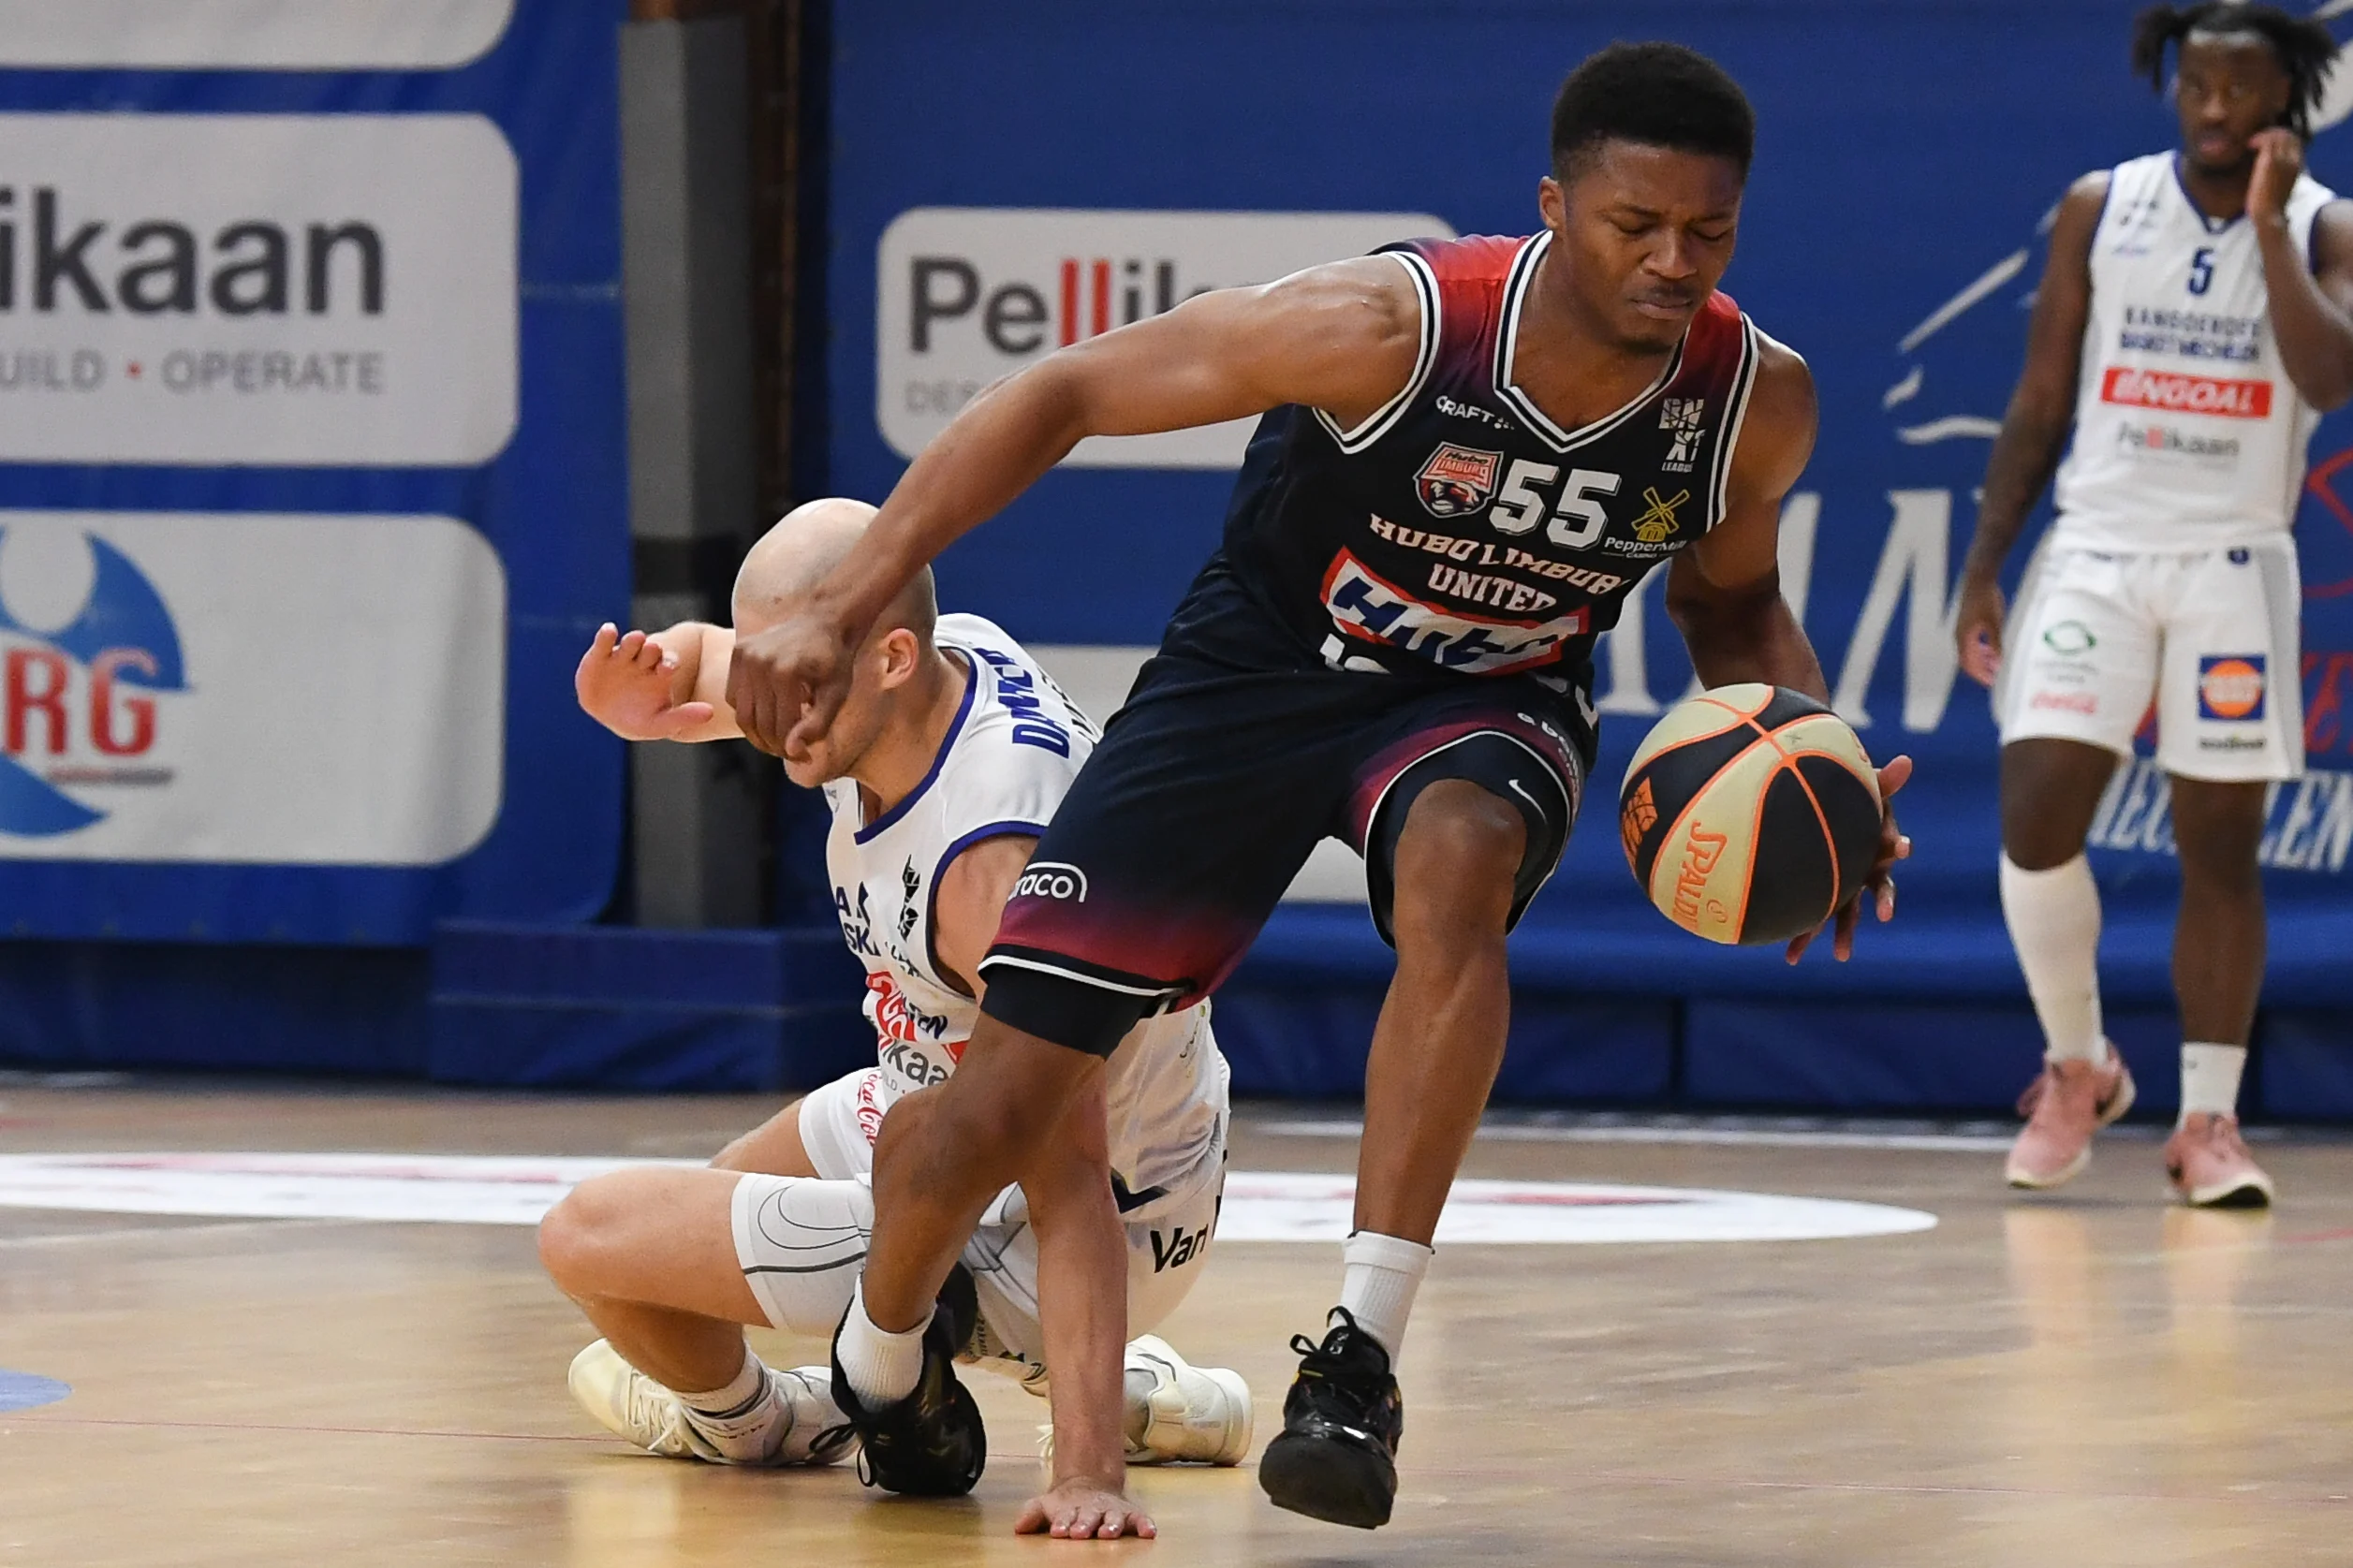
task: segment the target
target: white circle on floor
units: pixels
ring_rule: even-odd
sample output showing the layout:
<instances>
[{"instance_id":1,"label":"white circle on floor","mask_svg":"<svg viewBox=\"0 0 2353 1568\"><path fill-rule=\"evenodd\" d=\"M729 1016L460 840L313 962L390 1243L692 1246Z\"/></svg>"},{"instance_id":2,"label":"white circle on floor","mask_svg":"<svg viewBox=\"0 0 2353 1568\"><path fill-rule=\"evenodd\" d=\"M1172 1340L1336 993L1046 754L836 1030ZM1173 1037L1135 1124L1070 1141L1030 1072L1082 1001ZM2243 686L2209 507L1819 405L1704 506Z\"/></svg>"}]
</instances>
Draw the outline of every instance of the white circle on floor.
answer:
<instances>
[{"instance_id":1,"label":"white circle on floor","mask_svg":"<svg viewBox=\"0 0 2353 1568\"><path fill-rule=\"evenodd\" d=\"M565 1157L303 1153L169 1152L0 1154L0 1206L118 1213L220 1217L533 1224L575 1184L595 1175L633 1166L695 1166L699 1162ZM1565 1244L1794 1240L1903 1234L1932 1228L1936 1217L1920 1210L1846 1200L1697 1189L1594 1183L1457 1180L1435 1238L1451 1244ZM1228 1174L1217 1235L1223 1242L1340 1240L1351 1227L1354 1180L1346 1175L1236 1171Z\"/></svg>"}]
</instances>

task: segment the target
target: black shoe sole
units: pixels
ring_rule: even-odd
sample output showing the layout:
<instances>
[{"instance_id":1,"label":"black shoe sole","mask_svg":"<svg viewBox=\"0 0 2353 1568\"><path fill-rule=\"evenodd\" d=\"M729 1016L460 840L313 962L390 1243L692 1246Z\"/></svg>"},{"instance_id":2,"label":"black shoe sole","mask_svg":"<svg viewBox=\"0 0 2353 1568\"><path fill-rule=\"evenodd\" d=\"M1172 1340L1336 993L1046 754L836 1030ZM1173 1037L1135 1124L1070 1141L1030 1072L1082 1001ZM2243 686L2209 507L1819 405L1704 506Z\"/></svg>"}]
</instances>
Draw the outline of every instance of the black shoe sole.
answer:
<instances>
[{"instance_id":1,"label":"black shoe sole","mask_svg":"<svg viewBox=\"0 0 2353 1568\"><path fill-rule=\"evenodd\" d=\"M1332 1439L1288 1431L1275 1437L1261 1456L1258 1470L1259 1484L1275 1506L1331 1523L1369 1530L1390 1521L1396 1486L1394 1466L1368 1450Z\"/></svg>"}]
</instances>

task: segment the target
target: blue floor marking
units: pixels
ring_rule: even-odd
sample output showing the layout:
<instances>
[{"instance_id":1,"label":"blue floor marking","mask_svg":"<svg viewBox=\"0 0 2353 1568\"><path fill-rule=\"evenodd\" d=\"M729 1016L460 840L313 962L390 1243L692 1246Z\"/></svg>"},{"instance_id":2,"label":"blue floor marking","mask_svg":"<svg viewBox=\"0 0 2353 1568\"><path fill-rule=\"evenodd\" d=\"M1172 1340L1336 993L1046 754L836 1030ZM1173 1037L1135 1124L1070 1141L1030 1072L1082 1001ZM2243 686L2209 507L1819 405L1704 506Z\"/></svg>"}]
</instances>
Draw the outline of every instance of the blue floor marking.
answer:
<instances>
[{"instance_id":1,"label":"blue floor marking","mask_svg":"<svg viewBox=\"0 0 2353 1568\"><path fill-rule=\"evenodd\" d=\"M55 1402L66 1399L71 1391L68 1385L52 1379L0 1368L0 1413L30 1408Z\"/></svg>"}]
</instances>

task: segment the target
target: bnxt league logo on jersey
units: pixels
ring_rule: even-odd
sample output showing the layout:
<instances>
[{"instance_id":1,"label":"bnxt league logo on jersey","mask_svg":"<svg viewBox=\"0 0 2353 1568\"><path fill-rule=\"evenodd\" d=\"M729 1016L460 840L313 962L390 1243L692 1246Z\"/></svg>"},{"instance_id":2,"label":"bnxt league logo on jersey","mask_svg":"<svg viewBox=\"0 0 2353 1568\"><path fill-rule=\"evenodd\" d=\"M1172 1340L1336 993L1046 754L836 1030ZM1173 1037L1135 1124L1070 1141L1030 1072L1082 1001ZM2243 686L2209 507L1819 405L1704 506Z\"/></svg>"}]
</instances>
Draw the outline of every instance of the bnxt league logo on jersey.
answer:
<instances>
[{"instance_id":1,"label":"bnxt league logo on jersey","mask_svg":"<svg viewBox=\"0 0 2353 1568\"><path fill-rule=\"evenodd\" d=\"M159 695L187 690L179 637L161 594L129 558L96 535L79 535L87 555L88 590L59 617L34 613L34 607L52 608L58 561L50 551L11 550L7 530L0 528L0 834L47 838L84 828L110 814L105 799L113 789L168 784L172 770L153 764L159 728ZM31 580L12 580L20 570Z\"/></svg>"}]
</instances>

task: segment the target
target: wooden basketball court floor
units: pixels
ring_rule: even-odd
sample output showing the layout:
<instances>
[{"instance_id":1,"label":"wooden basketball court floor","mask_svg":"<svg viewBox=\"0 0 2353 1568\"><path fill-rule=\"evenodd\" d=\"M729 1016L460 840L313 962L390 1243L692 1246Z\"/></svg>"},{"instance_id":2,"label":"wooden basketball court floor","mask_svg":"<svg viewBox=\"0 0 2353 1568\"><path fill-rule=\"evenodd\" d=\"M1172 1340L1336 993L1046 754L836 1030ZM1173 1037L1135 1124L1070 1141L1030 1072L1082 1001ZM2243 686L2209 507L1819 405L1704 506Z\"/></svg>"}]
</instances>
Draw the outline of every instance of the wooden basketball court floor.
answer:
<instances>
[{"instance_id":1,"label":"wooden basketball court floor","mask_svg":"<svg viewBox=\"0 0 2353 1568\"><path fill-rule=\"evenodd\" d=\"M1113 1546L1014 1539L1008 1526L1035 1474L1036 1402L995 1378L975 1380L992 1426L992 1465L974 1498L952 1504L882 1501L846 1474L732 1472L629 1454L573 1409L563 1380L583 1326L538 1273L525 1225L183 1217L0 1207L0 1369L69 1384L66 1399L0 1414L0 1562L37 1564L550 1563L582 1568L1143 1561L1222 1564L1537 1563L1704 1567L2353 1564L2353 1143L2310 1135L2258 1145L2287 1195L2277 1214L2189 1213L2162 1204L2154 1139L2109 1138L2090 1173L2061 1197L2013 1202L1987 1148L1866 1146L1807 1135L1732 1144L1522 1126L1479 1143L1474 1177L1654 1184L1857 1199L1933 1212L1934 1229L1838 1240L1443 1247L1403 1366L1408 1424L1397 1520L1373 1534L1318 1525L1272 1509L1248 1470L1137 1473L1164 1537ZM0 1152L205 1150L701 1157L771 1108L756 1099L637 1100L22 1081L0 1084ZM1223 1240L1169 1335L1196 1359L1241 1368L1258 1394L1263 1443L1287 1377L1287 1336L1314 1325L1336 1281L1335 1246ZM1297 1130L1294 1111L1257 1106L1238 1118L1237 1169L1344 1171L1353 1141ZM762 1339L786 1363L820 1357L822 1346Z\"/></svg>"}]
</instances>

